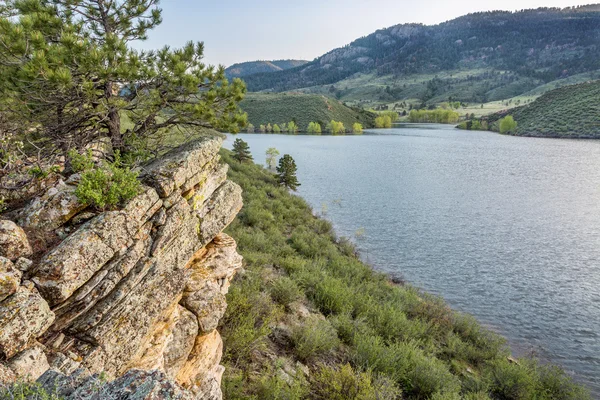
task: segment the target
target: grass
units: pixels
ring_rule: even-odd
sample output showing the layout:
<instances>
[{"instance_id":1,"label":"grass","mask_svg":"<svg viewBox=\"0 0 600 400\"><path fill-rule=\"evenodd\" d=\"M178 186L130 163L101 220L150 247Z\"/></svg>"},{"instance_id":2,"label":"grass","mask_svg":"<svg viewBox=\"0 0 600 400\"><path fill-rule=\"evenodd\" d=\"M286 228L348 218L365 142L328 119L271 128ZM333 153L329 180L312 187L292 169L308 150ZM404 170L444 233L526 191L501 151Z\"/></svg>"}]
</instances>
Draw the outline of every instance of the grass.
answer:
<instances>
[{"instance_id":1,"label":"grass","mask_svg":"<svg viewBox=\"0 0 600 400\"><path fill-rule=\"evenodd\" d=\"M359 122L366 128L373 126L374 117L370 112L345 106L337 100L321 95L309 95L297 93L249 93L240 104L241 109L248 113L248 122L254 125L257 132L260 125L275 124L281 125L293 121L299 126L300 132L306 132L309 122L319 122L324 133L327 124L332 120L343 122L346 129L351 130L354 123Z\"/></svg>"},{"instance_id":2,"label":"grass","mask_svg":"<svg viewBox=\"0 0 600 400\"><path fill-rule=\"evenodd\" d=\"M598 101L600 97L600 80L566 86L548 92L529 104L493 114L485 118L488 122L488 129L499 131L499 120L507 115L511 115L517 123L516 131L510 134L527 136L578 138L600 138L600 105Z\"/></svg>"},{"instance_id":3,"label":"grass","mask_svg":"<svg viewBox=\"0 0 600 400\"><path fill-rule=\"evenodd\" d=\"M222 150L223 159L231 166L229 178L243 187L244 207L227 232L234 237L245 260L245 273L237 277L228 296L228 309L220 327L224 342L224 361L226 370L223 381L225 399L257 399L270 398L293 399L505 399L509 400L550 399L590 399L589 394L558 368L543 365L532 359L509 360L510 353L502 338L480 326L472 317L453 311L441 300L409 285L398 285L360 261L351 243L336 236L328 222L316 217L305 201L278 186L273 174L254 164L241 164L233 160L229 151Z\"/></svg>"}]
</instances>

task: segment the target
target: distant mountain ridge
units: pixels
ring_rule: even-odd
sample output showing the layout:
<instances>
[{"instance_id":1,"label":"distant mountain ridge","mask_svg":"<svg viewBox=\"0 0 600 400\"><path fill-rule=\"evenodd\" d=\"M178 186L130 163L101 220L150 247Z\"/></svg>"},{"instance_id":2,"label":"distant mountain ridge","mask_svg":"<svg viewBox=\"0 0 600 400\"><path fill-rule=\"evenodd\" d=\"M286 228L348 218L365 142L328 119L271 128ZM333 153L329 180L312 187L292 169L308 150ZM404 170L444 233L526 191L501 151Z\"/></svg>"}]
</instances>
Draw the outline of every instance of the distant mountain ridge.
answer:
<instances>
[{"instance_id":1,"label":"distant mountain ridge","mask_svg":"<svg viewBox=\"0 0 600 400\"><path fill-rule=\"evenodd\" d=\"M600 4L561 9L555 8L543 8L515 12L501 11L483 12L466 15L437 25L403 24L379 30L348 45L334 50L306 64L282 71L246 75L244 79L250 91L284 91L323 85L331 85L359 73L373 73L379 76L385 75L398 76L428 73L434 74L442 71L488 69L509 72L524 79L548 82L576 74L600 69Z\"/></svg>"},{"instance_id":2,"label":"distant mountain ridge","mask_svg":"<svg viewBox=\"0 0 600 400\"><path fill-rule=\"evenodd\" d=\"M291 60L283 60L263 61L263 60L238 63L234 64L226 69L225 72L228 78L242 77L258 73L269 73L278 71L282 71L304 65L309 62L305 60Z\"/></svg>"}]
</instances>

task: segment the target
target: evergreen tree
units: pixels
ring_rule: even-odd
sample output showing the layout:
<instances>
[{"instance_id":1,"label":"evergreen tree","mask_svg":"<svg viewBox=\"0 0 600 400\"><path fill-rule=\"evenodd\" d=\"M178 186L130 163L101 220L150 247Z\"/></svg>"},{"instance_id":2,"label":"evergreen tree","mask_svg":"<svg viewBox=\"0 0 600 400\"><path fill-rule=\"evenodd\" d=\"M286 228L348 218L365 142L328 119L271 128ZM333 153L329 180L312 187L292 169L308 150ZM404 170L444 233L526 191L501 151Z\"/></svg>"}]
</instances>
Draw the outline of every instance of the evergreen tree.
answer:
<instances>
[{"instance_id":1,"label":"evergreen tree","mask_svg":"<svg viewBox=\"0 0 600 400\"><path fill-rule=\"evenodd\" d=\"M132 42L145 40L148 33L163 21L157 0L28 0L5 2L0 14L0 113L9 115L21 124L23 136L47 153L64 155L72 148L81 149L91 142L104 137L110 138L114 148L126 152L134 140L139 147L142 143L154 150L162 143L163 133L173 127L191 132L203 127L235 132L247 121L236 105L243 97L245 86L241 80L226 81L223 67L216 69L202 63L204 44L190 42L180 49L172 50L167 47L155 52L136 51L130 46ZM126 127L121 124L124 117L129 122Z\"/></svg>"},{"instance_id":2,"label":"evergreen tree","mask_svg":"<svg viewBox=\"0 0 600 400\"><path fill-rule=\"evenodd\" d=\"M253 158L250 151L249 146L246 142L239 138L234 141L233 148L234 158L241 163L246 162L252 162Z\"/></svg>"},{"instance_id":3,"label":"evergreen tree","mask_svg":"<svg viewBox=\"0 0 600 400\"><path fill-rule=\"evenodd\" d=\"M277 172L279 183L289 189L296 191L301 184L298 182L296 174L297 168L296 164L293 158L290 155L286 154L279 160L279 164L277 167Z\"/></svg>"}]
</instances>

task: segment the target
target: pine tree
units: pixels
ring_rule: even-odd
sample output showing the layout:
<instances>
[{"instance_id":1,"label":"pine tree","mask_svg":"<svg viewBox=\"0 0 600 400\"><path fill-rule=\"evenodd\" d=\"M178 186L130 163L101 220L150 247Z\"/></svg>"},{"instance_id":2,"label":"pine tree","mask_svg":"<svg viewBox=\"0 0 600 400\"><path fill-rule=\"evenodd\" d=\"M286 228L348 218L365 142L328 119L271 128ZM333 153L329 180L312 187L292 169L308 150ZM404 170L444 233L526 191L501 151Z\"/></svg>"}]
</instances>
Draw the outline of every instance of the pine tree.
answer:
<instances>
[{"instance_id":1,"label":"pine tree","mask_svg":"<svg viewBox=\"0 0 600 400\"><path fill-rule=\"evenodd\" d=\"M279 160L279 164L277 167L277 172L279 183L289 189L296 191L299 186L302 186L298 181L296 176L297 168L296 164L293 158L290 155L286 154Z\"/></svg>"},{"instance_id":2,"label":"pine tree","mask_svg":"<svg viewBox=\"0 0 600 400\"><path fill-rule=\"evenodd\" d=\"M165 132L174 127L191 133L199 128L210 128L236 132L247 122L237 105L245 93L245 86L241 80L226 81L223 66L216 69L202 63L204 43L188 43L183 48L173 50L167 47L155 52L136 51L131 46L132 42L145 40L149 32L162 22L159 0L29 0L7 2L0 14L0 113L8 114L21 122L23 134L46 152L65 155L71 147L80 149L99 138L108 137L116 149L126 152L133 142L150 146L153 151L161 144ZM121 124L124 117L130 122L126 128Z\"/></svg>"},{"instance_id":3,"label":"pine tree","mask_svg":"<svg viewBox=\"0 0 600 400\"><path fill-rule=\"evenodd\" d=\"M252 155L251 155L248 143L239 138L234 141L233 148L234 158L241 163L246 162L251 162L253 159Z\"/></svg>"}]
</instances>

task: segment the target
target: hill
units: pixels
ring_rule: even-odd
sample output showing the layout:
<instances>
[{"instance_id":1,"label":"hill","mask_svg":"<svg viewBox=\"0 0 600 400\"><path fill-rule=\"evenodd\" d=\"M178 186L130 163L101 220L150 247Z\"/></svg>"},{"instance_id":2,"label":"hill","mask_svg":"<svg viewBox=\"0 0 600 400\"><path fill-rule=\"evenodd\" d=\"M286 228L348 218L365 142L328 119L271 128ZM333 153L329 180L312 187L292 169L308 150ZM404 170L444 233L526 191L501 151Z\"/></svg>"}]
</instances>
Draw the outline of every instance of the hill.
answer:
<instances>
[{"instance_id":1,"label":"hill","mask_svg":"<svg viewBox=\"0 0 600 400\"><path fill-rule=\"evenodd\" d=\"M268 73L285 70L306 64L309 61L301 60L276 60L274 61L256 61L240 63L235 64L227 68L225 72L228 78L242 77L253 74L262 73Z\"/></svg>"},{"instance_id":2,"label":"hill","mask_svg":"<svg viewBox=\"0 0 600 400\"><path fill-rule=\"evenodd\" d=\"M513 97L555 80L600 69L600 48L597 43L600 32L600 14L598 5L575 8L543 8L516 12L498 11L470 14L438 25L406 24L390 27L361 38L344 47L336 49L304 65L287 70L267 74L259 72L245 77L250 91L284 91L293 89L336 86L331 89L346 101L344 90L361 87L346 80L357 78L369 81L380 79L377 85L378 92L355 97L373 100L392 100L413 98L423 102L445 100L451 97L457 100L483 103L488 101ZM409 79L419 75L421 79Z\"/></svg>"},{"instance_id":3,"label":"hill","mask_svg":"<svg viewBox=\"0 0 600 400\"><path fill-rule=\"evenodd\" d=\"M330 120L342 121L347 129L351 129L355 121L360 123L366 128L373 127L374 114L361 109L348 107L337 100L320 95L312 95L296 93L250 93L240 104L241 109L248 114L248 121L257 128L262 124L279 124L294 121L299 127L301 131L305 131L310 122L319 122L323 128Z\"/></svg>"},{"instance_id":4,"label":"hill","mask_svg":"<svg viewBox=\"0 0 600 400\"><path fill-rule=\"evenodd\" d=\"M574 138L600 138L600 80L567 86L545 93L530 104L493 114L487 117L491 128L497 131L497 121L507 115L512 115L518 125L515 134L521 136L557 137Z\"/></svg>"}]
</instances>

